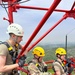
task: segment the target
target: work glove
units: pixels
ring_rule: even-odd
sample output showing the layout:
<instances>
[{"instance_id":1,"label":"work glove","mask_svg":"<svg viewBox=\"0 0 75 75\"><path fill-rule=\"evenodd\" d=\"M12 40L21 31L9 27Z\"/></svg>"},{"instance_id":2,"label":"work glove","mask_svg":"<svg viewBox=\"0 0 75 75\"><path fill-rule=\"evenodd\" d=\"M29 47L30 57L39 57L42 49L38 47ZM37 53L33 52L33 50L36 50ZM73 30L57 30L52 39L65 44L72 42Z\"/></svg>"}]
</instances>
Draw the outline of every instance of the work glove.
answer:
<instances>
[{"instance_id":1,"label":"work glove","mask_svg":"<svg viewBox=\"0 0 75 75\"><path fill-rule=\"evenodd\" d=\"M47 72L48 68L47 70L47 66L44 66L43 71L46 72Z\"/></svg>"},{"instance_id":2,"label":"work glove","mask_svg":"<svg viewBox=\"0 0 75 75\"><path fill-rule=\"evenodd\" d=\"M74 69L75 68L70 65L75 63L74 62L68 58L67 60L67 64L66 64L68 67L68 74L71 74Z\"/></svg>"},{"instance_id":3,"label":"work glove","mask_svg":"<svg viewBox=\"0 0 75 75\"><path fill-rule=\"evenodd\" d=\"M23 67L25 63L25 59L28 58L24 55L20 57L19 60L18 65L19 63L19 67Z\"/></svg>"},{"instance_id":4,"label":"work glove","mask_svg":"<svg viewBox=\"0 0 75 75\"><path fill-rule=\"evenodd\" d=\"M68 74L71 74L74 69L73 67L70 67L68 71Z\"/></svg>"},{"instance_id":5,"label":"work glove","mask_svg":"<svg viewBox=\"0 0 75 75\"><path fill-rule=\"evenodd\" d=\"M71 63L72 64L74 63L68 58L67 57L67 62L66 66L71 67Z\"/></svg>"}]
</instances>

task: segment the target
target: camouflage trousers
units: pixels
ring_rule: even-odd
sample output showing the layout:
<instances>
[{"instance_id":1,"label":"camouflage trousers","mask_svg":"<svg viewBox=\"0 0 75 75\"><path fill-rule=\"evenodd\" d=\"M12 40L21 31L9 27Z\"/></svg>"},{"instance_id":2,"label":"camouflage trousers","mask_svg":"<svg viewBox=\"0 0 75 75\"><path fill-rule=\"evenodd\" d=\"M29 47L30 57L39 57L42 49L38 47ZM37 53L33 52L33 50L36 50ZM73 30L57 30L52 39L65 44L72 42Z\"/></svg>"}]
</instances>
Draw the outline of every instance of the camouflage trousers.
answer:
<instances>
[{"instance_id":1,"label":"camouflage trousers","mask_svg":"<svg viewBox=\"0 0 75 75\"><path fill-rule=\"evenodd\" d=\"M52 74L48 72L43 72L45 73L40 73L40 75L52 75Z\"/></svg>"}]
</instances>

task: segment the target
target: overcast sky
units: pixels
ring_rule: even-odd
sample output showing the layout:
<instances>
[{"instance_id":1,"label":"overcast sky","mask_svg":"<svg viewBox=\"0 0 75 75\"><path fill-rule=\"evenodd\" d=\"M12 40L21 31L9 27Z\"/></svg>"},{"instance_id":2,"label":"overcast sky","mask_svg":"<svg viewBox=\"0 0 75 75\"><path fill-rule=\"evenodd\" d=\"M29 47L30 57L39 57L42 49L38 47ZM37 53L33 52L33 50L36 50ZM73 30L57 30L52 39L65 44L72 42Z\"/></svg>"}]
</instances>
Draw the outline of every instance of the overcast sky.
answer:
<instances>
[{"instance_id":1,"label":"overcast sky","mask_svg":"<svg viewBox=\"0 0 75 75\"><path fill-rule=\"evenodd\" d=\"M47 11L41 10L25 9L18 9L17 12L15 12L13 16L14 20L14 22L19 24L22 25L23 29L24 27L24 33L25 31L24 35L23 42L27 42L27 41L35 29L38 25L39 23L42 19ZM73 18L68 17L68 18L64 20L51 32L42 40L41 39L40 43L65 43L65 38L66 34L68 37L68 41L70 42L74 42L75 44L75 29L74 31L75 27L75 19ZM48 19L38 34L33 41L34 42L40 37L49 29L58 21L62 18L65 13L63 12L56 12L54 11ZM6 34L6 30L9 24L8 21L4 20L3 21L3 17L8 18L7 14L5 10L5 9L0 6L0 40L4 40L3 41L7 39L8 39L9 35L8 37L8 34ZM49 8L53 2L55 0L31 0L25 3L21 3L21 5L32 6L44 7ZM57 7L57 9L61 9L70 10L75 0L61 0L61 1ZM21 0L24 1L26 0Z\"/></svg>"}]
</instances>

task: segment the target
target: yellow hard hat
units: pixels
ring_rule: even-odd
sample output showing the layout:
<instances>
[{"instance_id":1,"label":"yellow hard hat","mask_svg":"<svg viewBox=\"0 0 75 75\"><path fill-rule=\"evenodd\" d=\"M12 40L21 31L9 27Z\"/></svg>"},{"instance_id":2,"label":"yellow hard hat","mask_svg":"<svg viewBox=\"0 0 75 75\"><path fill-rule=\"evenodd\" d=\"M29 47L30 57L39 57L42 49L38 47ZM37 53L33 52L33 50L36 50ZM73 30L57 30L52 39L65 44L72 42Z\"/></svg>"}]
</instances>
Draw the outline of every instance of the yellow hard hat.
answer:
<instances>
[{"instance_id":1,"label":"yellow hard hat","mask_svg":"<svg viewBox=\"0 0 75 75\"><path fill-rule=\"evenodd\" d=\"M36 47L35 49L34 47L33 53L34 55L41 56L45 56L45 52L43 48L41 47Z\"/></svg>"},{"instance_id":2,"label":"yellow hard hat","mask_svg":"<svg viewBox=\"0 0 75 75\"><path fill-rule=\"evenodd\" d=\"M55 52L56 56L58 54L62 55L66 55L66 50L63 48L57 48Z\"/></svg>"}]
</instances>

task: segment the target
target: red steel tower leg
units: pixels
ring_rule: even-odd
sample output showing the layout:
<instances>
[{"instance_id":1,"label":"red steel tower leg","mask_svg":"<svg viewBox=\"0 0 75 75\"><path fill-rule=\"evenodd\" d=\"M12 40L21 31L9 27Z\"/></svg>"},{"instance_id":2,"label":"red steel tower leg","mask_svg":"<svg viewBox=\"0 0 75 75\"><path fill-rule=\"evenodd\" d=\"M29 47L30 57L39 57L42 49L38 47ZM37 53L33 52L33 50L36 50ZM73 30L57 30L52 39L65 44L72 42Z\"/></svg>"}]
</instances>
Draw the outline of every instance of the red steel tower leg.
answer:
<instances>
[{"instance_id":1,"label":"red steel tower leg","mask_svg":"<svg viewBox=\"0 0 75 75\"><path fill-rule=\"evenodd\" d=\"M8 12L9 22L10 24L13 23L13 12L12 1L10 0L8 2Z\"/></svg>"},{"instance_id":2,"label":"red steel tower leg","mask_svg":"<svg viewBox=\"0 0 75 75\"><path fill-rule=\"evenodd\" d=\"M29 51L38 43L48 34L57 26L60 24L58 23L60 23L65 19L67 18L66 14L55 24L43 35L41 36L43 37L41 37L33 44L28 48L26 49Z\"/></svg>"},{"instance_id":3,"label":"red steel tower leg","mask_svg":"<svg viewBox=\"0 0 75 75\"><path fill-rule=\"evenodd\" d=\"M41 21L38 25L37 28L36 28L31 36L23 48L23 49L20 53L18 57L19 59L20 55L22 55L28 46L37 34L44 24L52 13L57 6L60 2L62 0L54 0L53 4L51 6Z\"/></svg>"}]
</instances>

